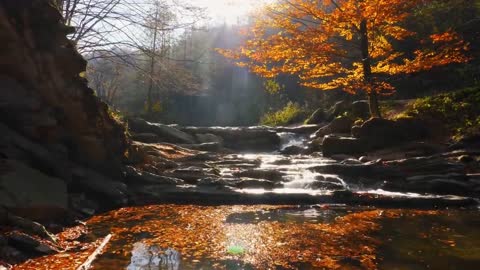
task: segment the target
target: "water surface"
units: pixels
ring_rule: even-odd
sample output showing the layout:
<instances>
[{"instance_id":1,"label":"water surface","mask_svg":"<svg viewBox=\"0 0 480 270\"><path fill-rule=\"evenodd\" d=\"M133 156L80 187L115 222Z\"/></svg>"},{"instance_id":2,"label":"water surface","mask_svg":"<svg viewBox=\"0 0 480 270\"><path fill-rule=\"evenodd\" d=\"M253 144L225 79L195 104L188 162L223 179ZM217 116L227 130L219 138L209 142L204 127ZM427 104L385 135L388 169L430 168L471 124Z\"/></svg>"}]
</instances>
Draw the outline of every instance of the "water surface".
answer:
<instances>
[{"instance_id":1,"label":"water surface","mask_svg":"<svg viewBox=\"0 0 480 270\"><path fill-rule=\"evenodd\" d=\"M352 208L339 205L323 205L303 207L281 206L230 206L210 207L164 205L121 209L88 220L92 240L113 233L113 237L105 251L94 263L93 269L103 270L116 269L141 270L152 269L367 269L430 269L447 270L451 269L476 270L480 264L480 217L477 210L457 210L425 211L393 209ZM37 259L36 268L27 268L28 264L16 269L56 269L55 264L78 266L89 253L85 251Z\"/></svg>"}]
</instances>

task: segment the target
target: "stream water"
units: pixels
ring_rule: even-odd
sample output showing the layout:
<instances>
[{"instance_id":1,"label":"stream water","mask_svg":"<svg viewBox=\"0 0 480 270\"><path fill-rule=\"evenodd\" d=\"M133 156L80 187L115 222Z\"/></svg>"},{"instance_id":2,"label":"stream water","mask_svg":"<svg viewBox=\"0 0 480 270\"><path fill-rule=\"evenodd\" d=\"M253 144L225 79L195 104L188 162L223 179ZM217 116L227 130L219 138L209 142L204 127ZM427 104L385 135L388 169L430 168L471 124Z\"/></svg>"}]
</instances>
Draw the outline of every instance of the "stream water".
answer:
<instances>
[{"instance_id":1,"label":"stream water","mask_svg":"<svg viewBox=\"0 0 480 270\"><path fill-rule=\"evenodd\" d=\"M478 209L464 209L431 211L404 209L383 209L327 204L303 206L219 206L163 205L129 208L122 209L94 217L88 221L89 233L88 238L93 241L111 233L113 237L102 255L95 260L92 268L99 270L121 269L136 270L225 269L371 269L404 270L428 269L443 270L478 270L480 265L480 217ZM280 171L285 174L283 186L272 190L279 193L329 193L334 188L374 193L387 193L382 190L369 190L345 181L336 175L328 175L311 172L306 168L316 165L336 162L321 156L292 156L288 158L277 153L258 154L236 154L225 159L240 159L260 163L260 169ZM64 269L60 265L77 265L88 256L89 251L75 251L68 254L39 258L15 269ZM284 134L285 146L302 145L303 139ZM237 168L225 165L219 167L221 175L228 177L233 174ZM247 189L242 192L257 193L267 192L262 189ZM329 183L323 187L313 186L320 181ZM422 196L418 194L395 194L399 196Z\"/></svg>"},{"instance_id":2,"label":"stream water","mask_svg":"<svg viewBox=\"0 0 480 270\"><path fill-rule=\"evenodd\" d=\"M480 217L476 210L419 211L413 210L379 210L368 208L350 208L332 205L327 206L288 207L254 206L214 207L172 206L168 205L125 209L92 219L89 224L98 237L114 231L114 239L107 248L106 252L96 260L93 269L122 269L135 270L166 269L171 270L190 269L368 269L405 270L409 269L464 270L477 270L480 263Z\"/></svg>"}]
</instances>

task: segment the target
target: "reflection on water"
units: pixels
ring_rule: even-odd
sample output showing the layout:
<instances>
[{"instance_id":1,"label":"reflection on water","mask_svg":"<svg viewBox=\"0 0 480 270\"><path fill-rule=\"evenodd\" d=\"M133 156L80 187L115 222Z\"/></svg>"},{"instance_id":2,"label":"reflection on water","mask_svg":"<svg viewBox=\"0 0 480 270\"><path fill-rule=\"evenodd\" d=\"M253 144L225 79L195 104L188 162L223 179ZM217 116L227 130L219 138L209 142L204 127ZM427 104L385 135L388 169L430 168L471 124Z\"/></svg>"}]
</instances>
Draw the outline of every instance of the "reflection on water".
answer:
<instances>
[{"instance_id":1,"label":"reflection on water","mask_svg":"<svg viewBox=\"0 0 480 270\"><path fill-rule=\"evenodd\" d=\"M163 250L159 247L155 245L149 246L144 243L139 242L134 244L132 252L131 262L127 268L127 270L150 270L154 269L163 270L179 270L180 264L180 253L172 249L168 248L165 250Z\"/></svg>"},{"instance_id":2,"label":"reflection on water","mask_svg":"<svg viewBox=\"0 0 480 270\"><path fill-rule=\"evenodd\" d=\"M480 262L480 216L477 209L427 211L396 209L378 209L363 207L349 207L338 205L321 205L300 207L284 206L223 206L211 207L180 205L160 205L117 210L88 220L89 229L99 238L110 232L113 236L104 253L95 260L91 270L151 270L155 269L172 270L226 269L231 270L297 269L308 270L320 269L417 270L425 269L446 270L478 270ZM80 252L68 254L53 255L32 260L14 270L76 269L85 259Z\"/></svg>"}]
</instances>

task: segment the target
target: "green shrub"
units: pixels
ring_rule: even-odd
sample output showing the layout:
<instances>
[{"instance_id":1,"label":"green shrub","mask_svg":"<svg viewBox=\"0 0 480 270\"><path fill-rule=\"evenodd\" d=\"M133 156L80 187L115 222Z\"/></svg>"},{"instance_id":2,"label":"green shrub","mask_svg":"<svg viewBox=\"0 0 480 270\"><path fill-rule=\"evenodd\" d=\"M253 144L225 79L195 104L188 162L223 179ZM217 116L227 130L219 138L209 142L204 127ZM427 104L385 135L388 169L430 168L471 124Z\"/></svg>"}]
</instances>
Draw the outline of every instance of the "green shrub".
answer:
<instances>
[{"instance_id":1,"label":"green shrub","mask_svg":"<svg viewBox=\"0 0 480 270\"><path fill-rule=\"evenodd\" d=\"M397 117L417 117L428 120L432 119L442 123L445 126L455 139L480 131L480 87L475 87L473 88L468 88L455 92L442 94L418 99L410 104L405 112Z\"/></svg>"},{"instance_id":2,"label":"green shrub","mask_svg":"<svg viewBox=\"0 0 480 270\"><path fill-rule=\"evenodd\" d=\"M303 119L307 117L308 113L297 103L289 102L285 107L280 110L268 112L261 117L260 123L263 125L274 126L278 126L287 125L299 122L302 122Z\"/></svg>"}]
</instances>

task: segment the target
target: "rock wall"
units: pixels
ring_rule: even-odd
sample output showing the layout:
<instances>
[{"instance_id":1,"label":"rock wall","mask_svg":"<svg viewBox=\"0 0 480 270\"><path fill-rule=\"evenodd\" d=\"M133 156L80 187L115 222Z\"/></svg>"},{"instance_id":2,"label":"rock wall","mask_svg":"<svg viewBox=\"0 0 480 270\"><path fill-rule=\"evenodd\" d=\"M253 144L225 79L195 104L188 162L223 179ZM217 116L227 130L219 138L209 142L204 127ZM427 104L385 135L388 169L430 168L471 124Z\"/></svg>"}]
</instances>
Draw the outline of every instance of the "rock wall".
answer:
<instances>
[{"instance_id":1,"label":"rock wall","mask_svg":"<svg viewBox=\"0 0 480 270\"><path fill-rule=\"evenodd\" d=\"M66 37L67 33L72 30L63 25L61 15L52 3L46 0L3 0L0 4L0 62L0 121L30 139L41 144L67 153L69 158L102 171L107 171L118 164L126 148L126 141L123 127L109 116L107 106L95 96L93 90L88 88L86 80L81 77L86 68L86 62L76 51L73 45Z\"/></svg>"},{"instance_id":2,"label":"rock wall","mask_svg":"<svg viewBox=\"0 0 480 270\"><path fill-rule=\"evenodd\" d=\"M124 127L109 116L108 107L94 95L94 91L87 86L87 81L80 75L86 70L86 62L66 36L72 29L65 26L60 13L51 0L1 0L0 5L0 192L0 206L28 208L28 195L24 203L14 200L19 198L14 194L9 194L9 200L5 199L10 188L8 179L10 174L22 178L22 174L12 174L11 171L23 167L18 162L38 172L38 177L31 171L23 176L31 178L24 181L24 188L28 189L36 179L40 179L45 183L55 183L57 190L66 191L55 181L48 178L62 179L69 192L71 184L86 173L75 173L80 168L91 170L117 180L120 176L122 160L127 148L127 143Z\"/></svg>"}]
</instances>

